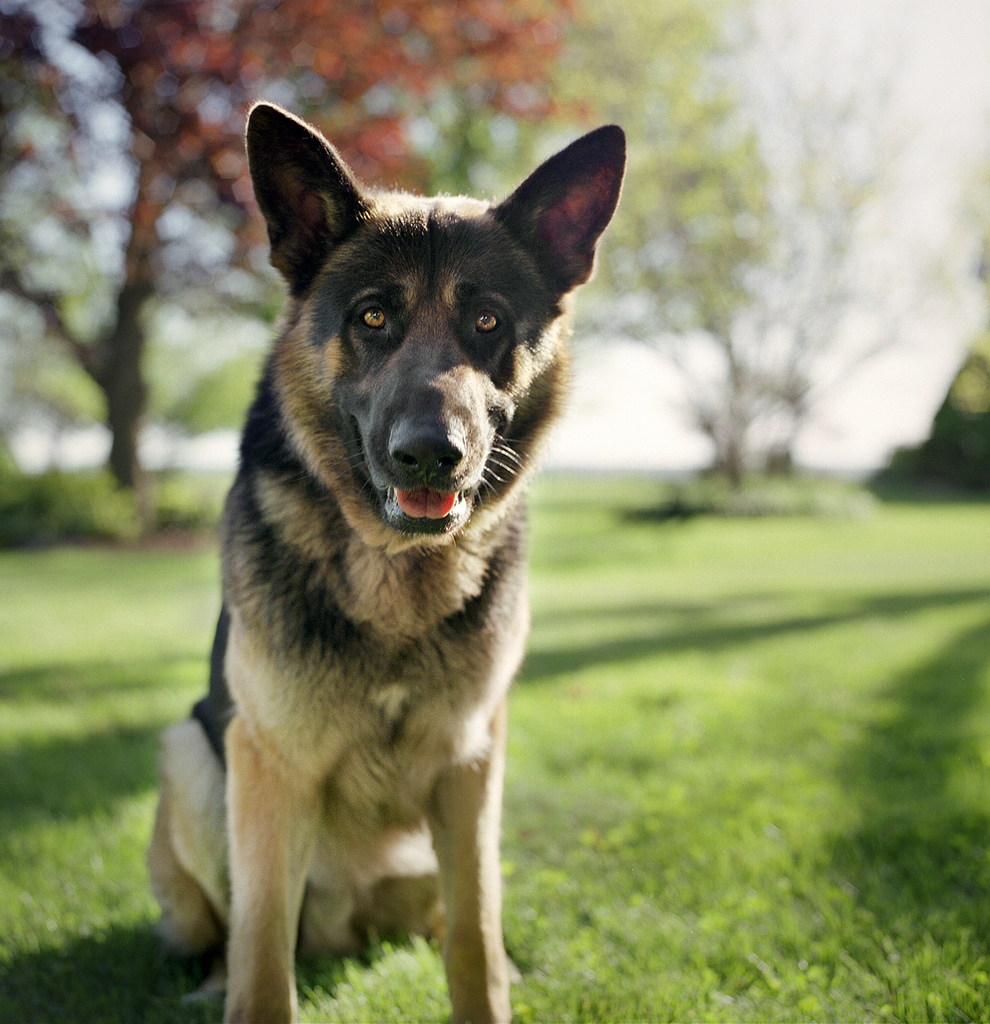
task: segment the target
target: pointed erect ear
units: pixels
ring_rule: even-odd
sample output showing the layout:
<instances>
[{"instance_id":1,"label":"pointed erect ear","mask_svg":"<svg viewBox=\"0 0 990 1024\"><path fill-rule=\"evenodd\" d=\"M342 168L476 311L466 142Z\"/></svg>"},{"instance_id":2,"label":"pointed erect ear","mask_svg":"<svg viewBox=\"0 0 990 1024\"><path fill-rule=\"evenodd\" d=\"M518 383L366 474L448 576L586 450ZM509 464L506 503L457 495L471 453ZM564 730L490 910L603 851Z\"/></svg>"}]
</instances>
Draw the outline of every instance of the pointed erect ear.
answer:
<instances>
[{"instance_id":1,"label":"pointed erect ear","mask_svg":"<svg viewBox=\"0 0 990 1024\"><path fill-rule=\"evenodd\" d=\"M246 145L255 198L266 220L271 248L271 262L284 276L294 296L304 293L334 246L355 228L367 206L360 187L339 155L321 134L277 106L260 102L250 111L246 133Z\"/></svg>"},{"instance_id":2,"label":"pointed erect ear","mask_svg":"<svg viewBox=\"0 0 990 1024\"><path fill-rule=\"evenodd\" d=\"M612 217L619 198L625 167L625 135L619 127L610 124L588 133L548 160L523 182L509 198L495 208L494 215L535 257L548 281L563 294L591 278L597 241Z\"/></svg>"}]
</instances>

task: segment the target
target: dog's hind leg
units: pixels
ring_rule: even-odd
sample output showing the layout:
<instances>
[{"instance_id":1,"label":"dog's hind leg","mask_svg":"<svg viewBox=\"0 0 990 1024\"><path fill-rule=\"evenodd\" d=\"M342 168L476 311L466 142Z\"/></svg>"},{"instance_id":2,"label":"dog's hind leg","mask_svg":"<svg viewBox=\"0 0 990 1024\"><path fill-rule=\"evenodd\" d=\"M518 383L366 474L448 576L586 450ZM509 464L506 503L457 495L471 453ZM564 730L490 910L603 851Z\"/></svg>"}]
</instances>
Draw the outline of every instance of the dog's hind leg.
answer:
<instances>
[{"instance_id":1,"label":"dog's hind leg","mask_svg":"<svg viewBox=\"0 0 990 1024\"><path fill-rule=\"evenodd\" d=\"M306 888L300 920L299 953L305 956L329 953L339 956L357 955L371 942L382 940L400 941L414 935L441 942L444 919L437 876L437 860L425 821L419 828L393 832L384 843L376 844L373 849L341 847L326 830L319 837Z\"/></svg>"},{"instance_id":2,"label":"dog's hind leg","mask_svg":"<svg viewBox=\"0 0 990 1024\"><path fill-rule=\"evenodd\" d=\"M197 955L222 944L228 916L227 853L223 770L198 721L188 720L168 728L162 736L160 756L161 791L148 858L152 889L162 911L158 930L167 943L180 954Z\"/></svg>"}]
</instances>

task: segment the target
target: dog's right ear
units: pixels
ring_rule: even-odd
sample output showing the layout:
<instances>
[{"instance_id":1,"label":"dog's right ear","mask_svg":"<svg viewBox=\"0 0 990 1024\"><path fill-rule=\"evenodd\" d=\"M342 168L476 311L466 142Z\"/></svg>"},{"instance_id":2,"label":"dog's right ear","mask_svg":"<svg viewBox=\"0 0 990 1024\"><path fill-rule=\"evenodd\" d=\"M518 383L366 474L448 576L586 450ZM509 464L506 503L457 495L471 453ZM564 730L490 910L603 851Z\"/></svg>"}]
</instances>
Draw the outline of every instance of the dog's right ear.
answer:
<instances>
[{"instance_id":1,"label":"dog's right ear","mask_svg":"<svg viewBox=\"0 0 990 1024\"><path fill-rule=\"evenodd\" d=\"M271 250L271 263L285 278L293 295L297 297L305 293L331 249L356 227L367 206L359 185L338 153L321 134L291 114L272 104L260 103L252 108L247 121L246 144L250 172L256 200L267 224Z\"/></svg>"}]
</instances>

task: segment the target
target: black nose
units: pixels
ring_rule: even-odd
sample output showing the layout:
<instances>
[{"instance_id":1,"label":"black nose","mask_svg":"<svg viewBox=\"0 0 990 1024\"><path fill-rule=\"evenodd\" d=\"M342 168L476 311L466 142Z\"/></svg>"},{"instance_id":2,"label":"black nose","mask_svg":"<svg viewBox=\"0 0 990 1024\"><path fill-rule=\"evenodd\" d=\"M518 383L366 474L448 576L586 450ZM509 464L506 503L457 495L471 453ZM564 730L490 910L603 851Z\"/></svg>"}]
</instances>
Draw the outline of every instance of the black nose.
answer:
<instances>
[{"instance_id":1,"label":"black nose","mask_svg":"<svg viewBox=\"0 0 990 1024\"><path fill-rule=\"evenodd\" d=\"M401 420L393 427L389 440L389 456L396 470L406 479L425 486L431 483L446 481L455 471L465 455L463 448L447 431L441 423L433 421Z\"/></svg>"}]
</instances>

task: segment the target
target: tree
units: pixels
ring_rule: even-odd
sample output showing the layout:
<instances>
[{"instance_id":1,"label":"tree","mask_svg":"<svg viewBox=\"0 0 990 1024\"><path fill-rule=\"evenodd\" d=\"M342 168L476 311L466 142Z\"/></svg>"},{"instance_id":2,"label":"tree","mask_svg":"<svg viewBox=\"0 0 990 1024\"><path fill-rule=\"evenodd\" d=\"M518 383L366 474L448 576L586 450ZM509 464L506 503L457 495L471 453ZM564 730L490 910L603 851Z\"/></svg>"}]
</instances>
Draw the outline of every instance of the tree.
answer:
<instances>
[{"instance_id":1,"label":"tree","mask_svg":"<svg viewBox=\"0 0 990 1024\"><path fill-rule=\"evenodd\" d=\"M757 151L755 134L741 119L724 67L727 51L722 22L739 9L735 3L708 4L693 0L634 0L618 5L594 0L569 49L564 96L624 123L631 141L627 187L602 260L601 275L621 301L600 301L593 318L597 334L635 338L661 352L682 374L687 415L713 442L715 466L735 476L743 454L736 447L754 412L748 407L748 386L733 330L739 310L750 299L750 274L766 250L766 171ZM714 373L726 375L722 383L713 383Z\"/></svg>"},{"instance_id":2,"label":"tree","mask_svg":"<svg viewBox=\"0 0 990 1024\"><path fill-rule=\"evenodd\" d=\"M155 302L217 277L234 263L249 265L262 228L244 213L250 196L241 139L245 111L252 99L264 96L320 115L321 124L362 178L413 184L426 168L409 161L406 96L424 100L441 81L475 89L493 107L520 118L545 114L550 102L541 83L571 9L570 0L445 0L272 0L265 2L88 0L78 5L8 1L0 27L0 174L0 289L40 316L46 336L54 339L99 388L112 438L109 465L121 486L142 487L137 437L147 405L148 318Z\"/></svg>"},{"instance_id":3,"label":"tree","mask_svg":"<svg viewBox=\"0 0 990 1024\"><path fill-rule=\"evenodd\" d=\"M749 461L761 470L791 471L797 439L828 396L874 358L901 342L905 320L918 309L926 293L924 279L932 267L891 258L889 215L906 134L893 105L895 71L873 52L862 52L843 80L835 54L812 54L793 17L774 5L755 6L753 20L737 61L742 109L753 124L761 160L766 167L766 216L770 241L760 261L748 271L748 301L739 308L731 329L751 383L753 416L748 439Z\"/></svg>"},{"instance_id":4,"label":"tree","mask_svg":"<svg viewBox=\"0 0 990 1024\"><path fill-rule=\"evenodd\" d=\"M978 333L934 418L929 436L920 446L896 451L890 469L893 476L909 475L928 481L937 481L967 488L990 489L990 325ZM984 167L978 175L970 197L964 202L962 213L967 226L978 228L976 278L982 286L986 301L990 307L990 167Z\"/></svg>"},{"instance_id":5,"label":"tree","mask_svg":"<svg viewBox=\"0 0 990 1024\"><path fill-rule=\"evenodd\" d=\"M910 457L914 474L923 479L944 481L951 484L968 488L990 488L990 332L984 332L973 345L934 419L930 436Z\"/></svg>"},{"instance_id":6,"label":"tree","mask_svg":"<svg viewBox=\"0 0 990 1024\"><path fill-rule=\"evenodd\" d=\"M894 184L902 133L889 104L894 75L868 53L851 76L837 91L826 87L834 62L809 58L809 45L785 4L694 0L636 0L620 5L594 0L574 46L570 93L624 121L631 137L629 182L603 257L603 274L622 301L600 305L594 326L600 334L638 339L658 352L680 374L683 414L712 444L712 469L738 484L748 469L789 469L797 438L828 396L863 364L900 340L900 326L911 309L903 266L889 267L865 242L875 235Z\"/></svg>"}]
</instances>

